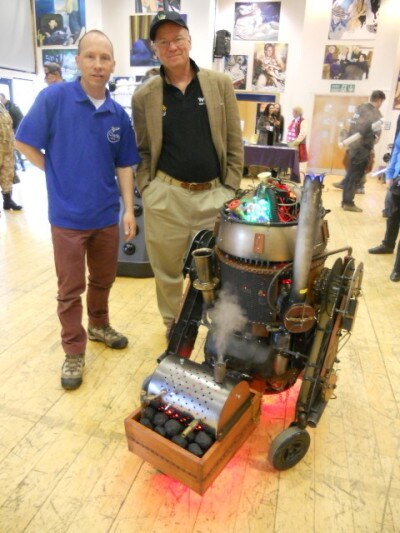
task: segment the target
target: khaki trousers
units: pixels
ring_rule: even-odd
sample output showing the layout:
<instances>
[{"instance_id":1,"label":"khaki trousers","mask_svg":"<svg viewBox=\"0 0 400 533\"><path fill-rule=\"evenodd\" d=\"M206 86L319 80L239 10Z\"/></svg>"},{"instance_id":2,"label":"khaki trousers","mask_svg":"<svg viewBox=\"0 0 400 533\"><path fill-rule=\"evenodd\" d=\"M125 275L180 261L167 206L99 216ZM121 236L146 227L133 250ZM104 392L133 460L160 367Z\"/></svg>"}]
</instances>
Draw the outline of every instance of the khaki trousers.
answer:
<instances>
[{"instance_id":1,"label":"khaki trousers","mask_svg":"<svg viewBox=\"0 0 400 533\"><path fill-rule=\"evenodd\" d=\"M207 229L213 230L218 211L225 202L233 198L234 191L221 185L209 190L195 192L187 190L175 185L171 185L156 177L143 192L143 196L146 248L155 278L157 299L158 305L164 324L168 326L178 312L183 292L183 280L182 271L184 259L188 248L193 238L200 230Z\"/></svg>"}]
</instances>

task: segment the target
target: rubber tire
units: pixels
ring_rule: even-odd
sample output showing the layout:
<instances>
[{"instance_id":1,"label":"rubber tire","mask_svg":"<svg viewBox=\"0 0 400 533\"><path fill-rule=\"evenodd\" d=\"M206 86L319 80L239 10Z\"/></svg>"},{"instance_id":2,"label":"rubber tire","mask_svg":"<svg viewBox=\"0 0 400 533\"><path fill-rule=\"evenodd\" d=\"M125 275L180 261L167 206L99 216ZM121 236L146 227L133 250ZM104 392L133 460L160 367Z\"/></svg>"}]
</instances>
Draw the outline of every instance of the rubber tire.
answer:
<instances>
[{"instance_id":1,"label":"rubber tire","mask_svg":"<svg viewBox=\"0 0 400 533\"><path fill-rule=\"evenodd\" d=\"M286 470L296 465L306 454L309 448L311 439L309 433L304 429L294 426L288 428L279 434L273 441L267 457L276 470Z\"/></svg>"}]
</instances>

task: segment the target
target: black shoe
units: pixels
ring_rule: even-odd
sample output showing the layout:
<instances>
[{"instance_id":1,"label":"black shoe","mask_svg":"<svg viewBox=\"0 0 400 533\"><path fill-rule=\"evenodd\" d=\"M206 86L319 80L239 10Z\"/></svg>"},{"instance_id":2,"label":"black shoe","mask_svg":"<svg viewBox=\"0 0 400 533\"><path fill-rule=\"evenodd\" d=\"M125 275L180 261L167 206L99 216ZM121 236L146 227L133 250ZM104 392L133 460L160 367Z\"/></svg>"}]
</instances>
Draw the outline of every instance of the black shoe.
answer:
<instances>
[{"instance_id":1,"label":"black shoe","mask_svg":"<svg viewBox=\"0 0 400 533\"><path fill-rule=\"evenodd\" d=\"M390 280L394 282L399 282L400 280L400 273L395 271L393 271L390 276Z\"/></svg>"},{"instance_id":2,"label":"black shoe","mask_svg":"<svg viewBox=\"0 0 400 533\"><path fill-rule=\"evenodd\" d=\"M380 245L375 247L368 250L369 253L372 254L392 254L394 250L394 249L391 248L383 244Z\"/></svg>"},{"instance_id":3,"label":"black shoe","mask_svg":"<svg viewBox=\"0 0 400 533\"><path fill-rule=\"evenodd\" d=\"M11 193L3 193L3 206L4 210L13 210L17 211L22 209L22 206L18 205L13 201L11 197Z\"/></svg>"},{"instance_id":4,"label":"black shoe","mask_svg":"<svg viewBox=\"0 0 400 533\"><path fill-rule=\"evenodd\" d=\"M333 183L333 186L338 189L343 189L344 187L342 183L340 182L336 182L338 183Z\"/></svg>"}]
</instances>

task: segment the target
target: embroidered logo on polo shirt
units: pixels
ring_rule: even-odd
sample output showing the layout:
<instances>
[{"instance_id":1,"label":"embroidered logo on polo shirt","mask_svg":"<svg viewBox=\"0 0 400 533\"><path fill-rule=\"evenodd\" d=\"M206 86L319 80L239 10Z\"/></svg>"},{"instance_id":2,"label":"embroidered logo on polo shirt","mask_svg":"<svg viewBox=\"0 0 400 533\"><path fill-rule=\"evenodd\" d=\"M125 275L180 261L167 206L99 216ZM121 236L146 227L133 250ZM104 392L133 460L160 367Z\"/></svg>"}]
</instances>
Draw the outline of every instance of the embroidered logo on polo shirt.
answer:
<instances>
[{"instance_id":1,"label":"embroidered logo on polo shirt","mask_svg":"<svg viewBox=\"0 0 400 533\"><path fill-rule=\"evenodd\" d=\"M199 106L201 106L205 105L205 98L203 97L198 97L198 102Z\"/></svg>"},{"instance_id":2,"label":"embroidered logo on polo shirt","mask_svg":"<svg viewBox=\"0 0 400 533\"><path fill-rule=\"evenodd\" d=\"M111 128L107 133L107 137L110 143L115 143L120 141L120 135L119 133L120 127L111 127Z\"/></svg>"}]
</instances>

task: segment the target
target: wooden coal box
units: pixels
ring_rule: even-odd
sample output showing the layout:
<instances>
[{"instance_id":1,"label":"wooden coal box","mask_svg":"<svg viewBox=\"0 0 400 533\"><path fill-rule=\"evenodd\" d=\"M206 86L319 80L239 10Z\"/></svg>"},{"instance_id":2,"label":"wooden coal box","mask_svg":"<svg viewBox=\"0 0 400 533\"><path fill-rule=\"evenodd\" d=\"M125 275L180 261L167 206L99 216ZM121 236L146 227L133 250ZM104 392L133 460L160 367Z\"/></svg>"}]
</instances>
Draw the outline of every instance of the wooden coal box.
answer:
<instances>
[{"instance_id":1,"label":"wooden coal box","mask_svg":"<svg viewBox=\"0 0 400 533\"><path fill-rule=\"evenodd\" d=\"M138 408L125 419L125 429L129 450L151 464L165 474L181 482L199 494L203 494L258 425L260 417L260 410L261 396L257 393L252 393L250 400L240 416L223 438L215 442L204 455L200 458L150 429L140 424L141 408Z\"/></svg>"}]
</instances>

